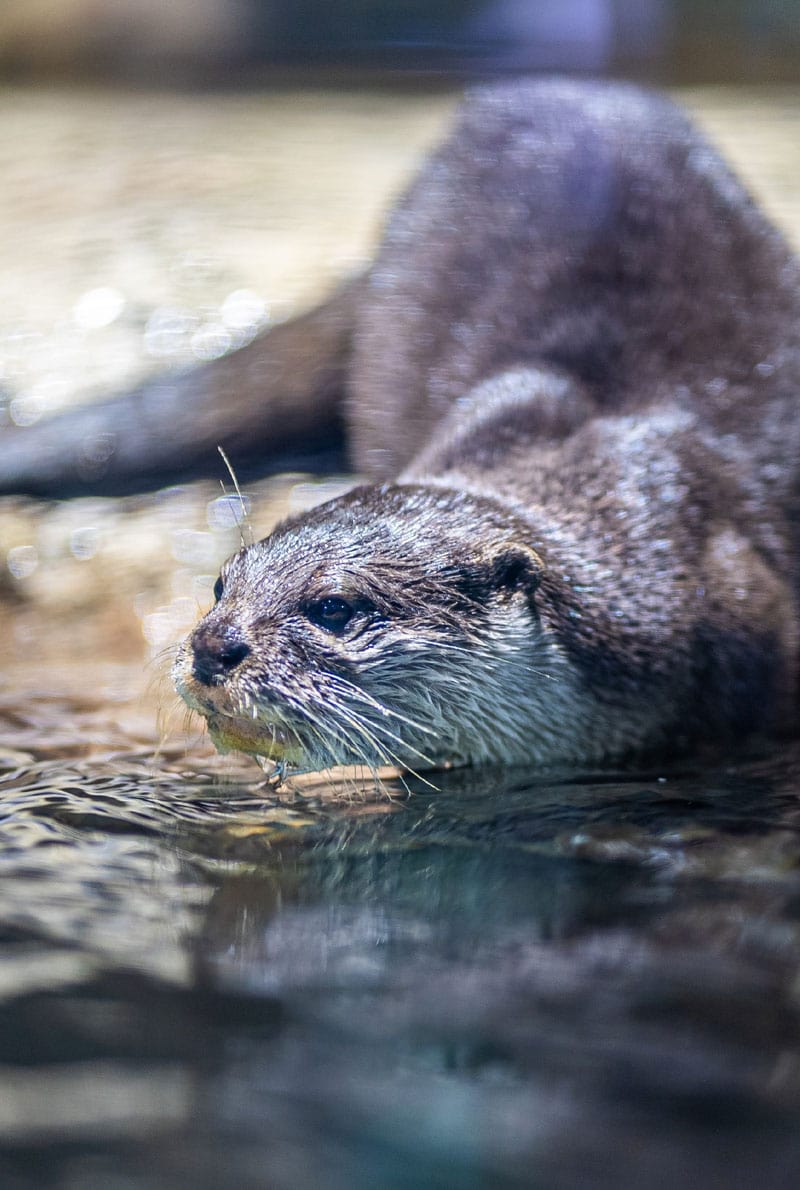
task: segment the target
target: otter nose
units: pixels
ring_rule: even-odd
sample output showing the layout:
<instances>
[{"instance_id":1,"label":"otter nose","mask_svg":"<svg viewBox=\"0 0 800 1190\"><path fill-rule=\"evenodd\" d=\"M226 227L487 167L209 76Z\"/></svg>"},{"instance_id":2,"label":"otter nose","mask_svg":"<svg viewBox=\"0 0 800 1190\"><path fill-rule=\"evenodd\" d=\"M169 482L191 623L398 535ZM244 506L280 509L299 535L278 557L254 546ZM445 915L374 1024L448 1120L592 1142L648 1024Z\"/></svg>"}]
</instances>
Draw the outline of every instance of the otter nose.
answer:
<instances>
[{"instance_id":1,"label":"otter nose","mask_svg":"<svg viewBox=\"0 0 800 1190\"><path fill-rule=\"evenodd\" d=\"M237 628L231 625L200 624L192 636L193 663L192 672L197 681L205 685L220 685L227 674L235 668L250 653L250 649Z\"/></svg>"}]
</instances>

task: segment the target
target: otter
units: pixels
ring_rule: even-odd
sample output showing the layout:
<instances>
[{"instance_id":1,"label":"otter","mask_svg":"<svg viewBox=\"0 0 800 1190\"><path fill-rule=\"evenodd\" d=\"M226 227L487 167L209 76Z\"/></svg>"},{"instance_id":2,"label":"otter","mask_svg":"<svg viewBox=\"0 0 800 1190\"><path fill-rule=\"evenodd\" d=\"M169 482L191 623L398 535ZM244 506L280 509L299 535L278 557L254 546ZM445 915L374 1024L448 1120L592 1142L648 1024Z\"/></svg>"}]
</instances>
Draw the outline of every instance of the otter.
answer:
<instances>
[{"instance_id":1,"label":"otter","mask_svg":"<svg viewBox=\"0 0 800 1190\"><path fill-rule=\"evenodd\" d=\"M627 85L543 80L479 87L466 96L449 137L434 151L392 212L373 266L317 310L193 375L37 428L15 461L6 450L0 484L48 493L149 483L175 464L201 469L217 444L266 468L301 446L311 459L346 447L367 483L280 526L230 559L216 584L216 603L179 650L173 673L182 698L205 717L217 746L249 752L277 769L391 763L413 770L457 763L593 763L793 727L797 704L800 495L800 265L717 154L669 101ZM219 403L219 390L243 385L232 404Z\"/></svg>"}]
</instances>

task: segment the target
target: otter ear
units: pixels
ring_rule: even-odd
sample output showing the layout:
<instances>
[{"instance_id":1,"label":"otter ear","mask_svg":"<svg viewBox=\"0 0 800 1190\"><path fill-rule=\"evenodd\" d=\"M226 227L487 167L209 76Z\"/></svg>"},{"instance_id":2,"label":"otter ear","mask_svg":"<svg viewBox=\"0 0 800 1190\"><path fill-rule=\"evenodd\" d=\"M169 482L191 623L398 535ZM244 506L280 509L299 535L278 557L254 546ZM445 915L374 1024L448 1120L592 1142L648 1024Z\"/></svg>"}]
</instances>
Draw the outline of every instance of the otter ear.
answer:
<instances>
[{"instance_id":1,"label":"otter ear","mask_svg":"<svg viewBox=\"0 0 800 1190\"><path fill-rule=\"evenodd\" d=\"M525 544L507 541L499 544L491 554L490 563L492 569L493 583L496 589L511 591L521 590L532 596L538 586L544 570L543 562L535 550Z\"/></svg>"}]
</instances>

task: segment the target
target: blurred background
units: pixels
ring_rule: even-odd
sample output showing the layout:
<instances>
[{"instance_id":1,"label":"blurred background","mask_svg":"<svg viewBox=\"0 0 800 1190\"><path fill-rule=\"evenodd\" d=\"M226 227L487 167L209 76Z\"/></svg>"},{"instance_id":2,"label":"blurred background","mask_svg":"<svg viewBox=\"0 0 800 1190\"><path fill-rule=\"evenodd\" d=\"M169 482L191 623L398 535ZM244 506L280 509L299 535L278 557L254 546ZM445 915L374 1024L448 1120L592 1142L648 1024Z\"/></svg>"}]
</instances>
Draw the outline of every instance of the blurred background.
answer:
<instances>
[{"instance_id":1,"label":"blurred background","mask_svg":"<svg viewBox=\"0 0 800 1190\"><path fill-rule=\"evenodd\" d=\"M7 77L123 80L159 85L270 83L278 77L397 81L547 70L620 74L665 83L792 81L797 78L800 32L796 0L561 0L558 4L526 0L334 0L173 0L168 5L154 0L5 0L0 18L0 65Z\"/></svg>"}]
</instances>

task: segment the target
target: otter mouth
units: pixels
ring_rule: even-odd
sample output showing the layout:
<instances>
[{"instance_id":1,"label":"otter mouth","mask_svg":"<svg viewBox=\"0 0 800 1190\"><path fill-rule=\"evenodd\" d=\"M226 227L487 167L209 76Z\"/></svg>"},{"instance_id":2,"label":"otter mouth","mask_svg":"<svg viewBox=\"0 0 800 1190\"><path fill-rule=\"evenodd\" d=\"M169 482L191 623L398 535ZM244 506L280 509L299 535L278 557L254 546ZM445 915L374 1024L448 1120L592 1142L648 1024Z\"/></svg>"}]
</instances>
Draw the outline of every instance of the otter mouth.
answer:
<instances>
[{"instance_id":1,"label":"otter mouth","mask_svg":"<svg viewBox=\"0 0 800 1190\"><path fill-rule=\"evenodd\" d=\"M177 673L176 687L187 705L205 719L211 740L220 753L237 751L271 762L282 769L301 766L307 753L297 733L282 723L233 708L224 687L213 689L199 689L198 684Z\"/></svg>"},{"instance_id":2,"label":"otter mouth","mask_svg":"<svg viewBox=\"0 0 800 1190\"><path fill-rule=\"evenodd\" d=\"M217 713L206 715L209 733L216 748L222 753L237 751L273 761L286 765L296 765L303 761L305 750L296 734L284 726L243 717Z\"/></svg>"}]
</instances>

